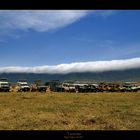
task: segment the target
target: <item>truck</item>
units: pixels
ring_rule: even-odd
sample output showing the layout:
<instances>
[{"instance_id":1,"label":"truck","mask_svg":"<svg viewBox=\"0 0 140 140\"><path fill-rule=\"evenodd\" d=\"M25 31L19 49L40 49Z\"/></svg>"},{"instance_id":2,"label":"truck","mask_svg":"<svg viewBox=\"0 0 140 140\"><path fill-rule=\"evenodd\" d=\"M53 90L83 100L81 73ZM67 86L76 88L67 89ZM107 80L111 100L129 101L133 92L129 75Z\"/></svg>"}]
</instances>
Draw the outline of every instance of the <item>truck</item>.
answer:
<instances>
[{"instance_id":1,"label":"truck","mask_svg":"<svg viewBox=\"0 0 140 140\"><path fill-rule=\"evenodd\" d=\"M41 81L42 80L35 80L37 81L33 81L35 82L31 84L30 87L30 91L33 92L46 92L47 88L47 86L43 85Z\"/></svg>"},{"instance_id":2,"label":"truck","mask_svg":"<svg viewBox=\"0 0 140 140\"><path fill-rule=\"evenodd\" d=\"M46 86L42 85L38 85L37 87L37 91L40 92L46 92L47 88Z\"/></svg>"},{"instance_id":3,"label":"truck","mask_svg":"<svg viewBox=\"0 0 140 140\"><path fill-rule=\"evenodd\" d=\"M27 81L25 80L19 80L17 83L16 91L19 92L26 92L30 91L30 88Z\"/></svg>"},{"instance_id":4,"label":"truck","mask_svg":"<svg viewBox=\"0 0 140 140\"><path fill-rule=\"evenodd\" d=\"M120 87L120 91L125 92L137 92L139 89L139 87L134 85L135 84L132 84L124 83L123 86Z\"/></svg>"},{"instance_id":5,"label":"truck","mask_svg":"<svg viewBox=\"0 0 140 140\"><path fill-rule=\"evenodd\" d=\"M6 78L2 78L1 80L0 78L0 92L9 92L10 90L10 85Z\"/></svg>"},{"instance_id":6,"label":"truck","mask_svg":"<svg viewBox=\"0 0 140 140\"><path fill-rule=\"evenodd\" d=\"M49 82L49 86L51 91L58 92L64 92L64 88L62 87L62 83L58 80L53 80Z\"/></svg>"}]
</instances>

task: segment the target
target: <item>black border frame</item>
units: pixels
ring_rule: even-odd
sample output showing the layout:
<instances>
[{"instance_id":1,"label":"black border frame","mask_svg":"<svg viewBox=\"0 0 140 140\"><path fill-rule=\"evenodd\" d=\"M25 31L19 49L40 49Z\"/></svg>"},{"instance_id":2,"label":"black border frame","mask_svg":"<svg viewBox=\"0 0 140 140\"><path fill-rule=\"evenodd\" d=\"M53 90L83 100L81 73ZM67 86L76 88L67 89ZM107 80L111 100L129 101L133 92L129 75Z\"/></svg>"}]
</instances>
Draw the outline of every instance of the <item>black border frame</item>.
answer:
<instances>
[{"instance_id":1,"label":"black border frame","mask_svg":"<svg viewBox=\"0 0 140 140\"><path fill-rule=\"evenodd\" d=\"M51 10L56 9L54 10L65 9L78 9L76 10L82 9L80 10L92 9L96 10L97 9L101 10L108 9L115 9L113 10L120 9L140 9L140 5L138 1L138 0L110 0L79 0L75 1L61 0L52 0L48 1L42 0L38 1L24 0L1 0L0 3L0 10L34 10L32 9L39 10L45 9ZM63 131L57 130L59 131L54 130L30 131L20 131L22 130L17 131L13 130L13 131L2 130L1 132L0 130L0 139L3 140L7 139L8 140L14 139L15 140L27 140L31 139L35 140L60 139L77 139L98 140L104 140L102 139L111 140L126 140L130 139L131 140L139 140L140 138L140 131L138 130L124 131L112 131L114 130L108 131L104 130L99 131L99 130L92 131L86 130L88 131L82 130L61 130Z\"/></svg>"}]
</instances>

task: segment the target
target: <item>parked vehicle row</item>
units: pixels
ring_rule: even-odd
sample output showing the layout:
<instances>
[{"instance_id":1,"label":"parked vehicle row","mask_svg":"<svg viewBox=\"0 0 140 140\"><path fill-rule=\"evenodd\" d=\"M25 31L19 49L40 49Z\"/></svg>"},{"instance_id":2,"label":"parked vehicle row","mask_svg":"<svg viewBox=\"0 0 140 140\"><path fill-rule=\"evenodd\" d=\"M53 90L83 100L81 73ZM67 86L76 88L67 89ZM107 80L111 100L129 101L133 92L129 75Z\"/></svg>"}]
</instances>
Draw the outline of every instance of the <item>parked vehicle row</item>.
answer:
<instances>
[{"instance_id":1,"label":"parked vehicle row","mask_svg":"<svg viewBox=\"0 0 140 140\"><path fill-rule=\"evenodd\" d=\"M1 80L0 78L0 92L7 92L11 91L20 92L44 92L48 91L59 92L69 92L82 93L86 93L103 92L136 92L140 90L140 85L137 85L133 83L119 83L121 84L115 83L94 83L84 82L86 83L78 82L61 82L58 80L53 80L44 85L42 84L40 83L42 82L37 81L29 85L26 79L18 80L18 82L14 85L10 85L10 84L7 79L2 78Z\"/></svg>"},{"instance_id":2,"label":"parked vehicle row","mask_svg":"<svg viewBox=\"0 0 140 140\"><path fill-rule=\"evenodd\" d=\"M63 90L66 92L77 92L75 93L82 92L135 92L140 91L140 86L138 85L137 85L130 83L129 84L127 83L120 84L114 83L116 84L110 83L107 84L103 83L96 84L94 83L77 83L79 84L75 83L62 83L62 88L64 88Z\"/></svg>"},{"instance_id":3,"label":"parked vehicle row","mask_svg":"<svg viewBox=\"0 0 140 140\"><path fill-rule=\"evenodd\" d=\"M18 80L16 84L10 84L6 78L2 78L1 80L0 78L0 92L8 92L12 91L17 92L46 92L47 88L48 87L40 84L31 84L29 85L27 81L28 80Z\"/></svg>"}]
</instances>

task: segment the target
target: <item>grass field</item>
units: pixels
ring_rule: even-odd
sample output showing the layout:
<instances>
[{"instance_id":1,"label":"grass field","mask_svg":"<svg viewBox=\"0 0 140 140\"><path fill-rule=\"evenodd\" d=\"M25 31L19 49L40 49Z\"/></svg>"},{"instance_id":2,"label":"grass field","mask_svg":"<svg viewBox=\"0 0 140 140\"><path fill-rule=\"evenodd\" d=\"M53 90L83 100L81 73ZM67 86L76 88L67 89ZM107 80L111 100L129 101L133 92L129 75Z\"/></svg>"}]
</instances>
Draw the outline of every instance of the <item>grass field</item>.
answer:
<instances>
[{"instance_id":1,"label":"grass field","mask_svg":"<svg viewBox=\"0 0 140 140\"><path fill-rule=\"evenodd\" d=\"M81 93L77 93L79 94L73 93L0 93L0 130L140 130L140 93Z\"/></svg>"}]
</instances>

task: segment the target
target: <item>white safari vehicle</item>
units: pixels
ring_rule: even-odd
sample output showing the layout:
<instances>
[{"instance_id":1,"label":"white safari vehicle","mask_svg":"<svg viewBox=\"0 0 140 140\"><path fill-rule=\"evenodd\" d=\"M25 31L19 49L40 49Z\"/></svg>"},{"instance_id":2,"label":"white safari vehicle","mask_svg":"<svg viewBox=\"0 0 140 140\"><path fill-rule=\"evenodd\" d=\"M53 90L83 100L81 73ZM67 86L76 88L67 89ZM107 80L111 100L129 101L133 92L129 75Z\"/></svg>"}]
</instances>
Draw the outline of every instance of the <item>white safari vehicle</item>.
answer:
<instances>
[{"instance_id":1,"label":"white safari vehicle","mask_svg":"<svg viewBox=\"0 0 140 140\"><path fill-rule=\"evenodd\" d=\"M0 79L0 93L1 91L4 92L9 92L10 90L10 85L8 81L6 80L8 79Z\"/></svg>"},{"instance_id":2,"label":"white safari vehicle","mask_svg":"<svg viewBox=\"0 0 140 140\"><path fill-rule=\"evenodd\" d=\"M16 91L18 92L22 92L23 90L23 92L30 91L30 88L27 82L28 81L23 80L19 80L17 83Z\"/></svg>"}]
</instances>

